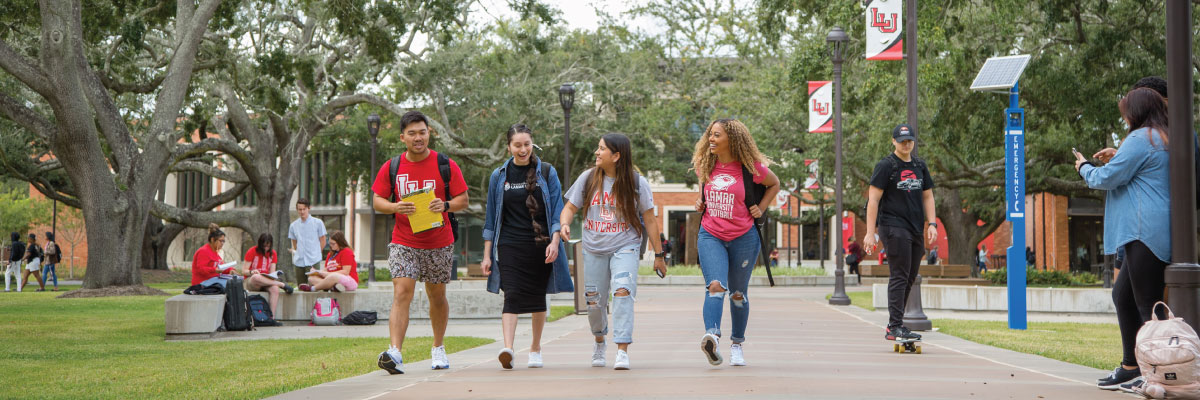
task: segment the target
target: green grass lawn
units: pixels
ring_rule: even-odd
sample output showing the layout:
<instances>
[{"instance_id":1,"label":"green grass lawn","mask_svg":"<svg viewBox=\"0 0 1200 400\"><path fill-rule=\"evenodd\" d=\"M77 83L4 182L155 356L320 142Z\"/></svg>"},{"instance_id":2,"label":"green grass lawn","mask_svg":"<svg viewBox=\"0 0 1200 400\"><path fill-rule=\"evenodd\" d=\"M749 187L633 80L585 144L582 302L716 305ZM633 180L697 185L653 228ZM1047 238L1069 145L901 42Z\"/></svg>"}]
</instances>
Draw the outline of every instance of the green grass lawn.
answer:
<instances>
[{"instance_id":1,"label":"green grass lawn","mask_svg":"<svg viewBox=\"0 0 1200 400\"><path fill-rule=\"evenodd\" d=\"M821 276L825 275L824 270L817 268L787 267L781 267L777 266L772 268L772 276ZM702 273L698 265L677 265L668 267L667 276L701 276ZM657 276L651 266L643 266L639 268L639 275L646 276ZM766 276L765 268L757 267L752 272L752 276Z\"/></svg>"},{"instance_id":2,"label":"green grass lawn","mask_svg":"<svg viewBox=\"0 0 1200 400\"><path fill-rule=\"evenodd\" d=\"M574 314L575 310L574 306L551 306L549 314L547 317L547 322L553 322L558 320L569 315Z\"/></svg>"},{"instance_id":3,"label":"green grass lawn","mask_svg":"<svg viewBox=\"0 0 1200 400\"><path fill-rule=\"evenodd\" d=\"M166 296L146 296L76 299L55 299L56 292L22 293L0 293L0 342L9 344L0 355L0 398L223 398L261 398L374 371L376 356L389 345L387 338L342 338L213 342L192 341L164 342L163 306ZM430 337L406 339L404 355L406 361L413 362L429 358ZM489 338L451 337L446 340L447 352L455 352L492 342ZM179 290L178 284L162 284L164 289Z\"/></svg>"},{"instance_id":4,"label":"green grass lawn","mask_svg":"<svg viewBox=\"0 0 1200 400\"><path fill-rule=\"evenodd\" d=\"M851 301L851 305L865 309L869 311L876 311L872 304L873 298L872 292L868 291L855 291L853 292L846 292ZM830 294L825 296L826 300L831 298L833 294Z\"/></svg>"},{"instance_id":5,"label":"green grass lawn","mask_svg":"<svg viewBox=\"0 0 1200 400\"><path fill-rule=\"evenodd\" d=\"M1004 321L949 320L932 320L933 325L941 332L979 343L1030 354L1034 354L1058 360L1105 370L1109 370L1120 362L1122 355L1120 334L1117 324L1077 323L1052 323L1030 322L1027 330L1010 330Z\"/></svg>"}]
</instances>

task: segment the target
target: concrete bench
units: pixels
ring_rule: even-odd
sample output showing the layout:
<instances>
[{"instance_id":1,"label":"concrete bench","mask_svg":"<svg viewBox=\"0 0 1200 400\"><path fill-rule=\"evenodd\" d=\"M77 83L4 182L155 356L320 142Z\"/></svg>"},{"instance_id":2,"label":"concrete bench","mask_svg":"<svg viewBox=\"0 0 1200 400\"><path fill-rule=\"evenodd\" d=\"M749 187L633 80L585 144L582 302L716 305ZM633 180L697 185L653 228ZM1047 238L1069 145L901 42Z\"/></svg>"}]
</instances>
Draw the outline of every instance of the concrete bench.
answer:
<instances>
[{"instance_id":1,"label":"concrete bench","mask_svg":"<svg viewBox=\"0 0 1200 400\"><path fill-rule=\"evenodd\" d=\"M168 337L175 335L211 334L220 327L224 310L226 295L188 295L180 294L167 299L165 303L165 332Z\"/></svg>"}]
</instances>

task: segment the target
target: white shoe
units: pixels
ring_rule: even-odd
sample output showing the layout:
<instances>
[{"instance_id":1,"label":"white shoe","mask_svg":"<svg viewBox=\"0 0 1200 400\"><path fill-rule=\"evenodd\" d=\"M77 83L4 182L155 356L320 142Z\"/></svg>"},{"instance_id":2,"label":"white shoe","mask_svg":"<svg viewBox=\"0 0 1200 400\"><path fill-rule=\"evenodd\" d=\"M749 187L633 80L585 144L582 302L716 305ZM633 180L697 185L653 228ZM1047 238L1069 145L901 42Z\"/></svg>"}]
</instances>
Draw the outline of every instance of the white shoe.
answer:
<instances>
[{"instance_id":1,"label":"white shoe","mask_svg":"<svg viewBox=\"0 0 1200 400\"><path fill-rule=\"evenodd\" d=\"M450 366L445 350L444 346L439 346L431 348L431 368L435 370L444 369L448 369Z\"/></svg>"},{"instance_id":2,"label":"white shoe","mask_svg":"<svg viewBox=\"0 0 1200 400\"><path fill-rule=\"evenodd\" d=\"M512 362L514 354L513 350L508 348L502 348L498 355L498 360L504 369L512 369Z\"/></svg>"},{"instance_id":3,"label":"white shoe","mask_svg":"<svg viewBox=\"0 0 1200 400\"><path fill-rule=\"evenodd\" d=\"M604 367L606 364L606 360L605 356L606 350L606 342L595 342L593 348L593 353L591 365L594 367Z\"/></svg>"},{"instance_id":4,"label":"white shoe","mask_svg":"<svg viewBox=\"0 0 1200 400\"><path fill-rule=\"evenodd\" d=\"M745 366L746 364L744 358L741 344L735 343L731 345L730 366Z\"/></svg>"},{"instance_id":5,"label":"white shoe","mask_svg":"<svg viewBox=\"0 0 1200 400\"><path fill-rule=\"evenodd\" d=\"M626 351L622 350L618 350L614 367L615 370L630 370L630 364L629 357Z\"/></svg>"},{"instance_id":6,"label":"white shoe","mask_svg":"<svg viewBox=\"0 0 1200 400\"><path fill-rule=\"evenodd\" d=\"M528 356L528 360L527 367L530 368L543 368L543 363L542 354L539 352L530 352Z\"/></svg>"},{"instance_id":7,"label":"white shoe","mask_svg":"<svg viewBox=\"0 0 1200 400\"><path fill-rule=\"evenodd\" d=\"M378 366L382 369L386 370L390 375L403 374L403 358L399 349L393 346L390 346L386 351L381 353L378 358Z\"/></svg>"},{"instance_id":8,"label":"white shoe","mask_svg":"<svg viewBox=\"0 0 1200 400\"><path fill-rule=\"evenodd\" d=\"M712 366L720 365L723 361L722 357L719 352L719 338L713 334L707 333L702 337L701 348L703 353L705 354L708 361Z\"/></svg>"}]
</instances>

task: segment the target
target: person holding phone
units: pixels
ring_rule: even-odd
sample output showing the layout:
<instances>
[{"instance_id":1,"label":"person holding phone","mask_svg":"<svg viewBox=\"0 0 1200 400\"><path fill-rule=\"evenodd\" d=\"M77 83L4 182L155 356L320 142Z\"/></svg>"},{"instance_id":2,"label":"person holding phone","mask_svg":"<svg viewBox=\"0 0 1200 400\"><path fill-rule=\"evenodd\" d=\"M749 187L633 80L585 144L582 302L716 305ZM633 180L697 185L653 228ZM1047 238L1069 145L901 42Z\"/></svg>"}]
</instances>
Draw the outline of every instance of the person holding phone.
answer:
<instances>
[{"instance_id":1,"label":"person holding phone","mask_svg":"<svg viewBox=\"0 0 1200 400\"><path fill-rule=\"evenodd\" d=\"M863 244L870 255L878 244L882 243L886 251L890 274L888 285L888 305L889 319L885 335L886 340L907 339L919 340L921 336L902 325L906 304L919 270L920 261L925 253L926 243L932 245L937 238L937 226L933 190L934 182L924 161L912 155L915 144L915 132L908 124L899 124L892 131L893 153L885 157L876 164L869 183L866 228Z\"/></svg>"},{"instance_id":2,"label":"person holding phone","mask_svg":"<svg viewBox=\"0 0 1200 400\"><path fill-rule=\"evenodd\" d=\"M657 237L659 232L650 185L634 168L631 142L627 136L617 133L603 135L594 153L596 166L580 174L565 195L566 201L560 217L560 234L563 241L570 239L570 224L576 212L581 210L585 217L582 242L586 267L585 276L585 296L588 307L588 319L594 337L592 367L606 367L606 337L609 329L608 316L609 294L613 295L612 306L613 341L618 347L614 369L630 370L628 350L631 343L634 323L634 301L637 289L638 263L643 237ZM655 253L654 270L666 273L665 256L658 240L648 240Z\"/></svg>"},{"instance_id":3,"label":"person holding phone","mask_svg":"<svg viewBox=\"0 0 1200 400\"><path fill-rule=\"evenodd\" d=\"M503 290L504 300L502 323L504 345L497 357L503 369L512 369L513 351L518 314L532 313L532 341L528 357L527 368L539 368L543 366L541 338L547 315L546 294L574 291L568 268L565 245L557 233L560 228L557 218L563 207L562 188L555 169L550 164L541 162L534 152L532 130L524 124L514 124L507 130L508 150L512 157L492 172L489 181L484 228L484 253L481 267L488 280L487 290L495 294Z\"/></svg>"},{"instance_id":4,"label":"person holding phone","mask_svg":"<svg viewBox=\"0 0 1200 400\"><path fill-rule=\"evenodd\" d=\"M1167 109L1165 99L1153 89L1137 88L1129 92L1117 105L1130 131L1106 165L1097 167L1075 151L1075 168L1089 188L1105 190L1105 205L1103 243L1105 254L1115 254L1122 248L1125 255L1121 272L1114 280L1112 294L1122 339L1123 355L1120 365L1111 373L1097 382L1099 389L1114 390L1135 382L1141 375L1134 352L1137 332L1144 322L1151 319L1153 305L1163 299L1165 267L1171 262L1171 240L1169 227L1171 223L1168 151Z\"/></svg>"},{"instance_id":5,"label":"person holding phone","mask_svg":"<svg viewBox=\"0 0 1200 400\"><path fill-rule=\"evenodd\" d=\"M719 348L720 328L725 299L728 294L732 331L730 337L730 365L745 366L743 347L750 309L748 295L749 281L761 248L761 241L755 220L764 214L780 189L780 181L768 167L770 162L759 150L747 127L737 119L719 119L711 122L695 146L692 163L701 187L701 200L696 203L696 210L702 213L701 226L697 236L698 257L705 284L701 314L705 332L701 338L700 347L710 365L720 365L723 361ZM746 205L751 193L747 190L756 184L766 186L759 204ZM770 258L776 260L774 251Z\"/></svg>"}]
</instances>

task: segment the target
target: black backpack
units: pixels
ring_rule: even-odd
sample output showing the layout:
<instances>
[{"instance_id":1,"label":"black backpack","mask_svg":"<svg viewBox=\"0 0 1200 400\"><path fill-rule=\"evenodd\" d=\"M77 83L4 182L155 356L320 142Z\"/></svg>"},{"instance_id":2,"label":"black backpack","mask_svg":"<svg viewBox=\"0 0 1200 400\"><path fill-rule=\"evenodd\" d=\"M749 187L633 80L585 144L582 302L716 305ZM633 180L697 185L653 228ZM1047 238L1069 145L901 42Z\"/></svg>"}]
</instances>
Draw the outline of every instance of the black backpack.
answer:
<instances>
[{"instance_id":1,"label":"black backpack","mask_svg":"<svg viewBox=\"0 0 1200 400\"><path fill-rule=\"evenodd\" d=\"M449 157L442 153L437 153L437 160L438 167L445 189L445 195L447 203L453 197L450 192L451 171L450 170ZM389 167L389 183L394 186L399 165L401 161L401 155L397 155L391 159ZM459 223L454 212L450 212L448 215L453 237L457 243ZM397 189L394 187L389 200L394 202L397 201L396 196ZM397 217L393 214L393 218Z\"/></svg>"},{"instance_id":2,"label":"black backpack","mask_svg":"<svg viewBox=\"0 0 1200 400\"><path fill-rule=\"evenodd\" d=\"M341 319L342 324L347 325L374 325L377 321L377 313L374 311L354 311Z\"/></svg>"},{"instance_id":3,"label":"black backpack","mask_svg":"<svg viewBox=\"0 0 1200 400\"><path fill-rule=\"evenodd\" d=\"M248 301L252 317L254 321L254 325L261 325L266 326L275 324L272 311L269 302L263 296L257 294L249 296Z\"/></svg>"},{"instance_id":4,"label":"black backpack","mask_svg":"<svg viewBox=\"0 0 1200 400\"><path fill-rule=\"evenodd\" d=\"M240 277L234 277L226 282L226 300L223 317L223 324L226 331L231 331L252 330L254 326L254 320L250 308L247 293L243 286L243 279Z\"/></svg>"},{"instance_id":5,"label":"black backpack","mask_svg":"<svg viewBox=\"0 0 1200 400\"><path fill-rule=\"evenodd\" d=\"M760 203L767 189L765 185L753 182L753 173L742 164L742 179L745 195L744 202L747 209ZM770 287L775 285L770 267L769 256L769 245L763 233L763 228L767 217L766 210L762 210L763 212L762 216L754 220L754 228L758 231L761 248L759 252L759 259L766 270ZM704 189L702 185L701 190L701 200L702 204L706 204Z\"/></svg>"}]
</instances>

